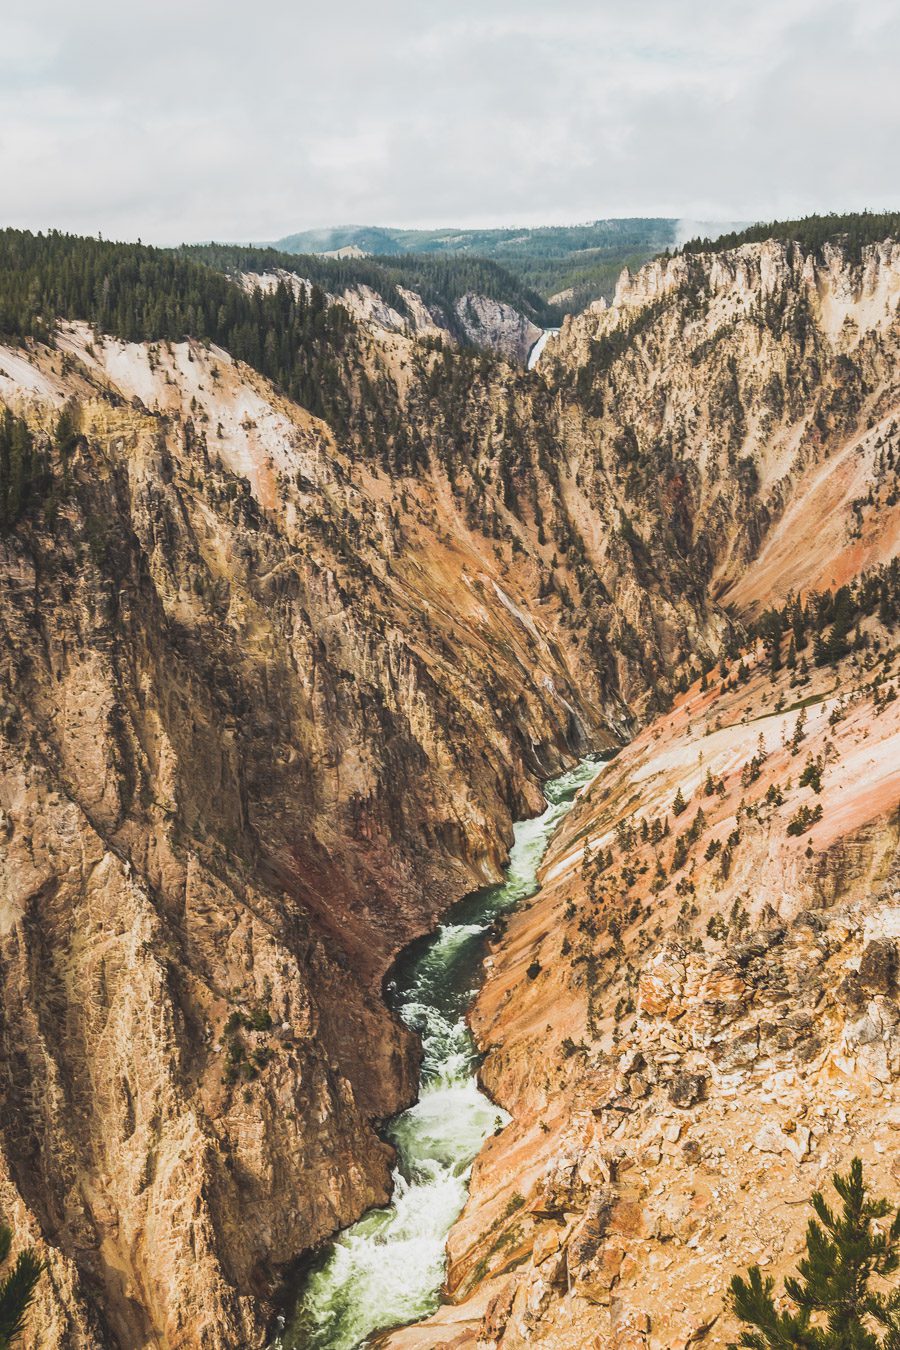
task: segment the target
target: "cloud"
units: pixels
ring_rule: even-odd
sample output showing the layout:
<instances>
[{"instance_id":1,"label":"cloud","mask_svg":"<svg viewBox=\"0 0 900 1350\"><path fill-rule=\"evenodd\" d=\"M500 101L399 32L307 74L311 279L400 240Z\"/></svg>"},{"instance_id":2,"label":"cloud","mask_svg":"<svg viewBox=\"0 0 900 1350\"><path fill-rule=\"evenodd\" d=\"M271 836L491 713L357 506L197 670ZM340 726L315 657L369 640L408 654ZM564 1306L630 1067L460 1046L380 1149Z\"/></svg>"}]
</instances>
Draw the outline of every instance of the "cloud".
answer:
<instances>
[{"instance_id":1,"label":"cloud","mask_svg":"<svg viewBox=\"0 0 900 1350\"><path fill-rule=\"evenodd\" d=\"M343 5L195 0L190 3L37 0L6 23L0 57L0 168L4 224L65 228L163 242L202 238L265 239L304 227L348 222L419 225L564 222L628 213L740 219L810 211L900 204L896 154L900 109L895 90L900 44L900 8L895 0L859 0L855 6L819 0L579 0L457 0L451 8L429 0L346 1Z\"/></svg>"}]
</instances>

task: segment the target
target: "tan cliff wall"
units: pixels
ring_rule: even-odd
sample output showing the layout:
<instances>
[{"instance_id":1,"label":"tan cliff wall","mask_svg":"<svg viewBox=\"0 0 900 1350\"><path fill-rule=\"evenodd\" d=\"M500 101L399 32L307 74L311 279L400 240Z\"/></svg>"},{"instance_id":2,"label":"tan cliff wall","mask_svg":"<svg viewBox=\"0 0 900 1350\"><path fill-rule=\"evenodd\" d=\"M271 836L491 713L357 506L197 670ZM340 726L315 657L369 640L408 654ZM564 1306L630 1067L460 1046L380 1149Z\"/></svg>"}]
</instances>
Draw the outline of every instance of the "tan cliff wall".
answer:
<instances>
[{"instance_id":1,"label":"tan cliff wall","mask_svg":"<svg viewBox=\"0 0 900 1350\"><path fill-rule=\"evenodd\" d=\"M373 301L362 328L358 358L393 418L368 440L346 445L225 353L196 344L122 344L68 325L55 347L0 352L0 396L44 430L67 398L76 400L85 441L71 466L72 484L52 522L39 515L0 543L3 674L3 1116L0 1122L4 1208L52 1260L31 1333L42 1346L261 1344L278 1273L302 1251L385 1194L389 1159L371 1127L410 1097L415 1049L381 1004L380 982L393 953L464 891L498 874L512 817L538 808L537 782L585 749L620 742L728 639L732 625L713 593L748 615L788 583L805 587L891 555L897 532L882 444L895 408L896 331L891 260L875 276L853 340L787 266L772 315L761 309L763 262L751 257L738 284L722 259L681 285L637 279L638 299L571 322L532 376L392 330ZM570 1122L580 1130L580 1098L521 1078L517 1019L563 1043L570 994L524 977L514 944L500 986L509 1009L509 1053L487 1059L488 1084L511 1108L552 1114L492 1143L477 1171L472 1212L452 1244L454 1293L482 1292L481 1218L494 1225L492 1164L514 1140L514 1165L534 1177ZM880 867L888 835L878 826L865 868ZM586 1014L577 984L572 1039Z\"/></svg>"},{"instance_id":2,"label":"tan cliff wall","mask_svg":"<svg viewBox=\"0 0 900 1350\"><path fill-rule=\"evenodd\" d=\"M896 1195L900 1088L898 950L900 755L896 634L873 619L863 630L864 645L837 665L771 674L761 643L715 670L692 684L609 764L568 817L545 858L540 895L513 917L486 964L486 982L472 1012L486 1089L514 1118L476 1160L469 1203L451 1235L446 1306L433 1318L379 1341L391 1350L421 1347L675 1348L730 1343L737 1332L723 1301L730 1276L757 1260L776 1278L792 1269L801 1250L810 1194L858 1153L877 1193ZM721 429L695 391L708 390L707 343L715 335L736 364L745 418L734 453L750 449L759 470L763 529L744 566L736 567L738 530L713 562L714 584L746 618L795 594L837 585L897 554L900 513L897 488L896 248L876 249L854 273L797 261L781 246L761 246L706 271L728 320L701 317L699 329L661 309L615 360L605 379L617 397L601 413L607 428L676 425L679 399L701 425L689 453L701 461ZM801 387L814 367L819 385L805 387L791 431L753 421L753 390L800 355L789 334L774 342L755 318L734 318L732 307L758 304L762 277L779 274L791 297L808 288L807 370L793 368ZM571 320L552 353L576 366L590 361L590 336L627 324L629 304L646 314L682 264L654 264L620 291L619 308ZM855 398L845 402L828 383L842 349L863 377ZM787 830L802 808L822 807L822 818L796 835ZM810 759L823 765L819 792L799 780ZM703 379L684 373L685 347L693 341ZM834 294L844 296L851 323L833 321ZM707 475L701 488L714 512L717 482ZM676 818L672 804L680 788L689 806ZM678 835L688 840L683 863L674 858Z\"/></svg>"}]
</instances>

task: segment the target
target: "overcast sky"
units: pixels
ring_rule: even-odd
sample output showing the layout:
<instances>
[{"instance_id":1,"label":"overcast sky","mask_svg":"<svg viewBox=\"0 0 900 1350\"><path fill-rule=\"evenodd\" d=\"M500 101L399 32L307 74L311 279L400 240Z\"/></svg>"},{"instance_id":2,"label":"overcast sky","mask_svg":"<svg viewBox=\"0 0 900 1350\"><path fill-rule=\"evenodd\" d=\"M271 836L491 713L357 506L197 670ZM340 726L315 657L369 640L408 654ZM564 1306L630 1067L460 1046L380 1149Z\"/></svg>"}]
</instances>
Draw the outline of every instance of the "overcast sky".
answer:
<instances>
[{"instance_id":1,"label":"overcast sky","mask_svg":"<svg viewBox=\"0 0 900 1350\"><path fill-rule=\"evenodd\" d=\"M30 0L0 14L0 224L70 230L151 241L273 239L299 228L351 222L411 226L566 223L613 215L661 215L708 219L756 219L818 210L900 206L900 0L384 0L334 2L199 0Z\"/></svg>"}]
</instances>

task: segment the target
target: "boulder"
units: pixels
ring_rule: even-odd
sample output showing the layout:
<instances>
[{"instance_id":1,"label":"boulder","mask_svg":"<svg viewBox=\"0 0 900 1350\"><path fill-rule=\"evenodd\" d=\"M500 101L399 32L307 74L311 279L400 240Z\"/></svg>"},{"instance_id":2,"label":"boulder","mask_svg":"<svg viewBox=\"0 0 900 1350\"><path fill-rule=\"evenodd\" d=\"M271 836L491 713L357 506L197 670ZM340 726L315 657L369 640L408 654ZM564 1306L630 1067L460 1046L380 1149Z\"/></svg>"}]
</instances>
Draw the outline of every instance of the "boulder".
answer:
<instances>
[{"instance_id":1,"label":"boulder","mask_svg":"<svg viewBox=\"0 0 900 1350\"><path fill-rule=\"evenodd\" d=\"M667 1086L667 1093L672 1104L680 1109L688 1109L702 1100L706 1095L710 1076L702 1073L679 1073L672 1078Z\"/></svg>"}]
</instances>

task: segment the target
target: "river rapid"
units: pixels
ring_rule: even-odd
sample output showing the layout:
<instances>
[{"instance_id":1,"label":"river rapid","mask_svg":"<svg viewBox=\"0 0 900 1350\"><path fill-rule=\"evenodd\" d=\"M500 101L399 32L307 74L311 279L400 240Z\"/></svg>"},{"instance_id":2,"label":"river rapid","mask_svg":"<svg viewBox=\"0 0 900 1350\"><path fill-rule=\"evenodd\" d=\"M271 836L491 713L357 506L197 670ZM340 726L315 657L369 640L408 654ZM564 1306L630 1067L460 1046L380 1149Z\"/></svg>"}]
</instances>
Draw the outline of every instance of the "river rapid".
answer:
<instances>
[{"instance_id":1,"label":"river rapid","mask_svg":"<svg viewBox=\"0 0 900 1350\"><path fill-rule=\"evenodd\" d=\"M418 1101L386 1125L385 1136L397 1149L392 1199L387 1207L372 1210L330 1242L307 1272L293 1314L276 1346L284 1350L358 1350L374 1332L419 1320L438 1309L445 1275L447 1236L465 1204L472 1163L487 1138L509 1120L483 1093L477 1084L478 1054L465 1017L480 984L488 931L496 918L536 892L538 869L552 835L580 789L598 774L603 761L591 758L544 786L547 805L541 816L515 824L513 846L503 882L465 896L436 931L408 947L396 962L387 986L388 1001L405 1023L421 1034L423 1050Z\"/></svg>"}]
</instances>

